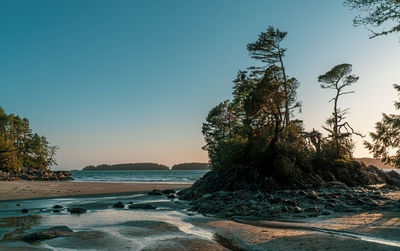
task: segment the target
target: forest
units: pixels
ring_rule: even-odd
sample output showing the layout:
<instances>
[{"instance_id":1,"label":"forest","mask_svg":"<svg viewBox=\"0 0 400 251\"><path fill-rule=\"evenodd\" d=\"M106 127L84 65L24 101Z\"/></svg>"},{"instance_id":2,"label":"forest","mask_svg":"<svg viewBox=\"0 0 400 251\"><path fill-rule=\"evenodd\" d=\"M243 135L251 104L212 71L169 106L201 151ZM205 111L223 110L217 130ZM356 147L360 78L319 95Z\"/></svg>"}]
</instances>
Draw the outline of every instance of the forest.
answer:
<instances>
[{"instance_id":1,"label":"forest","mask_svg":"<svg viewBox=\"0 0 400 251\"><path fill-rule=\"evenodd\" d=\"M45 137L32 132L28 119L19 117L19 116L12 114L7 114L0 106L0 170L9 172L23 167L31 169L47 169L56 164L55 157L57 146L51 146Z\"/></svg>"}]
</instances>

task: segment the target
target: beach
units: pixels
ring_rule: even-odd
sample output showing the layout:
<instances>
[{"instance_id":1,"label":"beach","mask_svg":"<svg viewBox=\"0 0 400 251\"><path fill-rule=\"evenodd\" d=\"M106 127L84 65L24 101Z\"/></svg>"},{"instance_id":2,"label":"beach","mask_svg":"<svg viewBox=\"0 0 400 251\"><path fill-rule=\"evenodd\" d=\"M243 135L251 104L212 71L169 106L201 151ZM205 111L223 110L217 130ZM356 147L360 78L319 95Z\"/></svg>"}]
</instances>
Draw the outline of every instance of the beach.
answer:
<instances>
[{"instance_id":1,"label":"beach","mask_svg":"<svg viewBox=\"0 0 400 251\"><path fill-rule=\"evenodd\" d=\"M377 211L362 213L336 213L328 216L322 215L317 217L272 219L248 217L237 217L221 218L210 215L204 215L190 209L189 202L177 199L171 199L164 195L147 195L147 190L189 186L184 184L89 183L71 182L26 182L15 181L0 183L2 198L0 202L0 250L160 250L164 251L171 250L315 250L361 250L398 250L400 246L400 212ZM35 242L23 241L24 236L56 227L66 227L72 231L56 237ZM87 209L84 214L72 214L68 209L79 207ZM149 205L154 206L150 209L130 207L134 205ZM64 190L63 196L58 196L57 192L49 192L49 189ZM11 196L19 196L27 199L7 200ZM120 209L113 206L119 201L123 205ZM24 187L25 194L14 186ZM41 196L41 199L32 199L32 196ZM23 213L21 209L27 209L28 213Z\"/></svg>"},{"instance_id":2,"label":"beach","mask_svg":"<svg viewBox=\"0 0 400 251\"><path fill-rule=\"evenodd\" d=\"M166 183L116 183L94 182L59 182L37 181L2 181L0 184L0 201L9 200L31 199L44 198L50 198L70 196L102 195L111 194L126 194L130 193L150 191L154 189L175 189L188 187L192 184Z\"/></svg>"}]
</instances>

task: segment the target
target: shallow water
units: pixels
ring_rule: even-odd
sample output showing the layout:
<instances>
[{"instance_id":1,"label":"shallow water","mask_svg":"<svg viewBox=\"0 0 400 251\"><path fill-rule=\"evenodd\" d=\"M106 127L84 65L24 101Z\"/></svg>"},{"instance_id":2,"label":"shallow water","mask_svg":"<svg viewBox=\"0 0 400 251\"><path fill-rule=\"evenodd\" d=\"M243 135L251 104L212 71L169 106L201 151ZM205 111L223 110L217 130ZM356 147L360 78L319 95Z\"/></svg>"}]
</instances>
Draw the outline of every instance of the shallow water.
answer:
<instances>
[{"instance_id":1,"label":"shallow water","mask_svg":"<svg viewBox=\"0 0 400 251\"><path fill-rule=\"evenodd\" d=\"M193 183L199 179L206 174L209 170L150 170L146 171L140 170L115 170L113 171L71 171L72 176L74 179L74 181L83 182L151 182L174 183L179 183L188 184Z\"/></svg>"},{"instance_id":2,"label":"shallow water","mask_svg":"<svg viewBox=\"0 0 400 251\"><path fill-rule=\"evenodd\" d=\"M43 248L51 250L158 250L159 246L167 246L166 250L174 250L175 245L181 245L183 240L202 242L196 246L206 245L203 250L225 250L215 239L216 234L226 233L216 228L211 228L200 223L207 221L218 221L218 219L202 216L186 210L188 206L185 202L177 200L170 200L162 196L151 196L141 193L137 193L132 195L118 196L66 198L55 198L0 202L0 250L11 250L15 247L33 248ZM241 221L246 224L271 229L284 229L292 231L307 231L311 233L316 232L337 238L349 238L382 245L391 248L400 248L400 240L389 238L378 237L328 228L326 218L317 217L295 221L266 221L262 219ZM78 235L71 237L61 237L32 244L21 241L22 237L26 234L51 227L66 225ZM150 203L158 208L153 210L128 209L129 203ZM88 209L87 213L79 215L70 214L66 209L79 206ZM126 206L122 209L116 209L111 206L119 201L123 202ZM53 213L53 205L59 205L63 207L60 213ZM244 245L250 250L264 250L252 246L244 241ZM20 211L24 208L29 209L29 214L24 214ZM231 229L232 233L241 233L241 229ZM240 239L238 235L234 234L235 238ZM237 223L242 219L237 218ZM192 250L189 248L181 250Z\"/></svg>"}]
</instances>

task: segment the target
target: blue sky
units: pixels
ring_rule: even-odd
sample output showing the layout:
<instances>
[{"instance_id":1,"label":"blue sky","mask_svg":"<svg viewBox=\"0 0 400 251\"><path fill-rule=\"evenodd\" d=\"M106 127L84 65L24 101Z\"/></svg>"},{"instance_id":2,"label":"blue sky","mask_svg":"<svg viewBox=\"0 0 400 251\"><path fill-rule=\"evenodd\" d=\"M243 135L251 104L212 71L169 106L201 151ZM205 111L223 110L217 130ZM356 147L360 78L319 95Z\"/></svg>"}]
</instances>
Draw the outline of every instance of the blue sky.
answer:
<instances>
[{"instance_id":1,"label":"blue sky","mask_svg":"<svg viewBox=\"0 0 400 251\"><path fill-rule=\"evenodd\" d=\"M331 112L331 105L328 101L333 93L319 88L317 77L339 63L351 63L355 73L361 78L353 89L357 93L343 98L341 107L350 107L349 122L357 129L365 134L372 129L382 112L393 112L393 100L397 99L392 85L400 82L400 44L398 35L368 39L368 31L363 27L352 27L352 18L358 13L346 9L340 1L307 0L303 1L236 1L230 0L206 1L164 0L154 1L87 1L21 1L0 1L0 105L8 112L27 117L35 131L47 137L51 143L60 147L57 158L59 165L56 169L77 169L90 164L152 161L170 165L181 162L208 161L207 153L201 149L203 142L201 125L210 109L221 101L231 97L232 81L237 71L255 63L248 56L245 45L256 40L258 34L270 24L289 33L283 45L288 49L286 58L288 73L300 80L298 95L303 104L303 112L297 116L304 120L307 129L319 129ZM355 152L355 156L369 156L359 143Z\"/></svg>"}]
</instances>

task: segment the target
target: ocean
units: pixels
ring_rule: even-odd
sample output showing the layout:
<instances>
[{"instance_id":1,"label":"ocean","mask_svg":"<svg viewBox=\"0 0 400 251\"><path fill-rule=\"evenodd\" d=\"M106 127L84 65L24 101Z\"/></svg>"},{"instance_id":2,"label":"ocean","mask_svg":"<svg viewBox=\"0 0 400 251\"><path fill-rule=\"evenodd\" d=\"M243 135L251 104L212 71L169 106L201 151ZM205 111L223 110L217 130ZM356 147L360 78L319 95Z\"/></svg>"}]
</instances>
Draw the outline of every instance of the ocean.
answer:
<instances>
[{"instance_id":1,"label":"ocean","mask_svg":"<svg viewBox=\"0 0 400 251\"><path fill-rule=\"evenodd\" d=\"M71 171L72 176L75 182L120 182L122 183L137 182L174 183L189 184L193 183L205 175L209 170L144 170L114 170L112 171Z\"/></svg>"}]
</instances>

